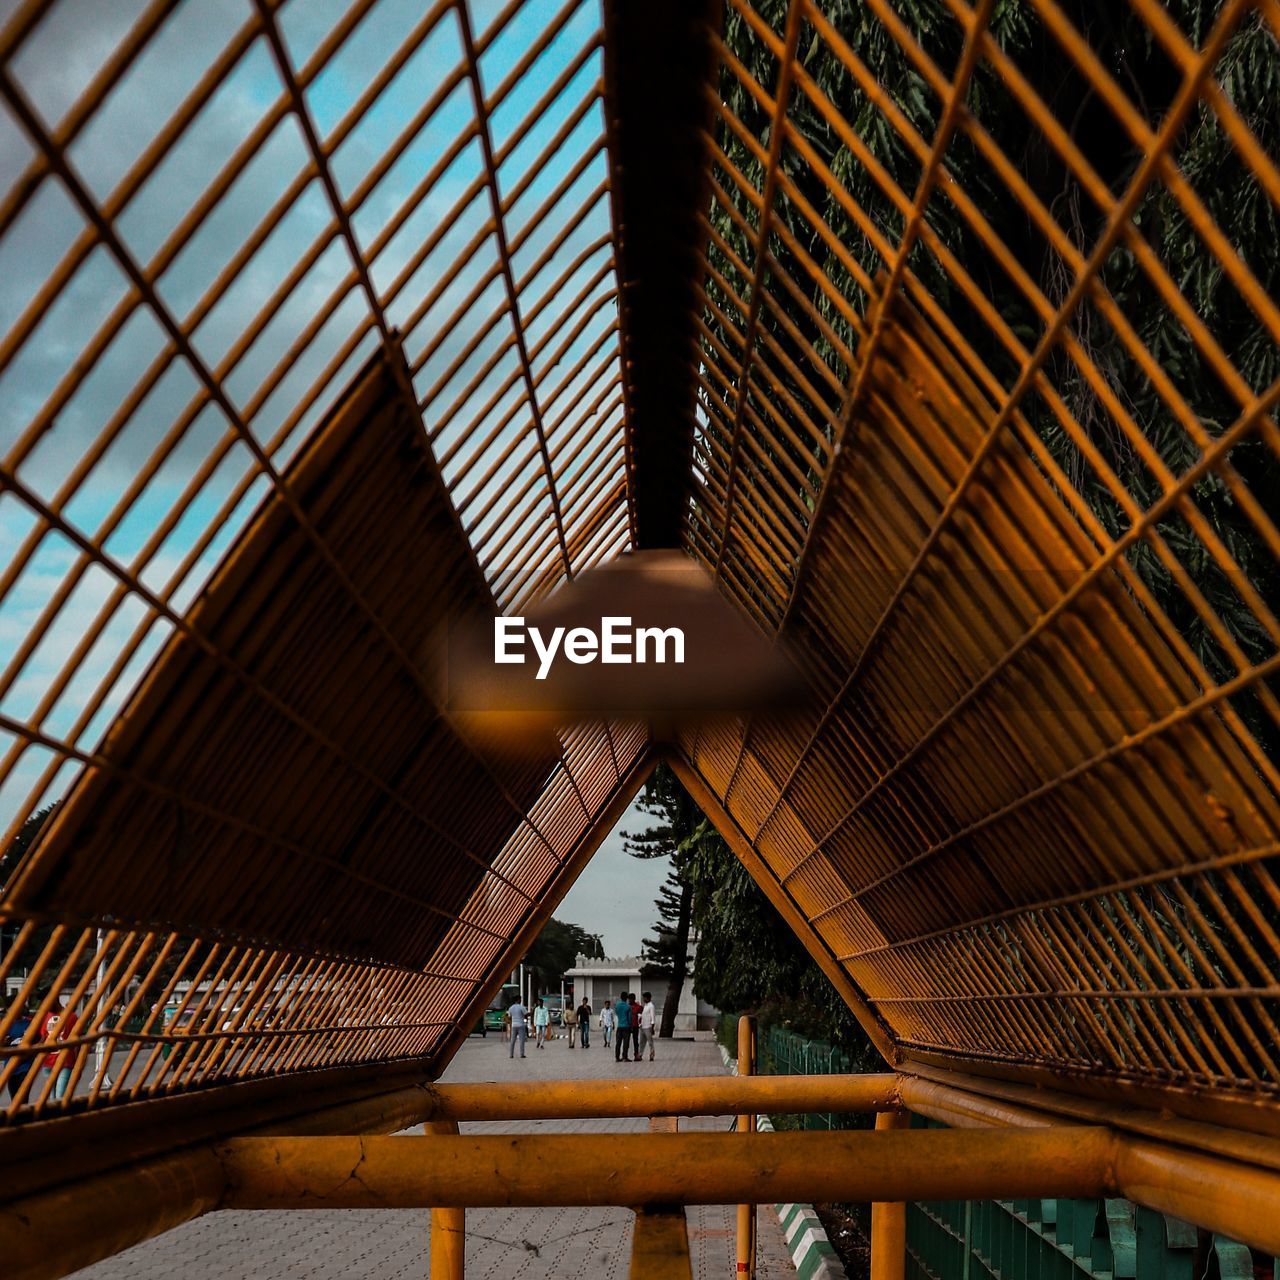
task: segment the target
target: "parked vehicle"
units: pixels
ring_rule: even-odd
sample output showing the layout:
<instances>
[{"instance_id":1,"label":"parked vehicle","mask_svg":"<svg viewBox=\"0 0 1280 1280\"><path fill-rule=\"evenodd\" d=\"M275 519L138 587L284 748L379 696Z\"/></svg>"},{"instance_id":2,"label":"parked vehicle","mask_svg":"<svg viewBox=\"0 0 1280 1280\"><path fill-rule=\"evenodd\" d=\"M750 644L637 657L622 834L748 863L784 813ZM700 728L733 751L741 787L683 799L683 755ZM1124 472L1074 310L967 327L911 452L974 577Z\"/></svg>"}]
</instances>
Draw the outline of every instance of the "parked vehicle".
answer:
<instances>
[{"instance_id":1,"label":"parked vehicle","mask_svg":"<svg viewBox=\"0 0 1280 1280\"><path fill-rule=\"evenodd\" d=\"M480 1023L476 1028L485 1037L490 1030L503 1031L506 1009L518 998L519 988L517 983L506 983L497 993L482 1016Z\"/></svg>"}]
</instances>

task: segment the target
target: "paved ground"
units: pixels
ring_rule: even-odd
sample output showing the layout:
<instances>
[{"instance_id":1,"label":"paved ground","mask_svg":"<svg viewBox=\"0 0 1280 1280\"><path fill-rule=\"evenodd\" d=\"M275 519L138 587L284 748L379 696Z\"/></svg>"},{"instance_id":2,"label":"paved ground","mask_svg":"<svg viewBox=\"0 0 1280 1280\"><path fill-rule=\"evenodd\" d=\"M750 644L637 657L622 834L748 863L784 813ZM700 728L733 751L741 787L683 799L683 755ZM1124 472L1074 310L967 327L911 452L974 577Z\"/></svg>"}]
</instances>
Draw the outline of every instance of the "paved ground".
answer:
<instances>
[{"instance_id":1,"label":"paved ground","mask_svg":"<svg viewBox=\"0 0 1280 1280\"><path fill-rule=\"evenodd\" d=\"M223 1212L204 1217L77 1274L77 1280L330 1280L395 1280L426 1275L429 1214L418 1210L330 1210L285 1212ZM467 1216L467 1276L473 1278L536 1280L583 1276L604 1280L628 1275L633 1214L619 1208L471 1210ZM659 1042L657 1063L615 1063L612 1050L600 1046L597 1035L590 1050L570 1049L562 1039L512 1062L500 1037L471 1037L443 1078L449 1082L573 1078L634 1078L643 1074L708 1075L723 1073L718 1049L708 1035L693 1041ZM707 1207L688 1210L695 1276L703 1280L725 1280L735 1274L735 1208ZM635 1132L636 1159L642 1159L646 1120L615 1120L466 1125L468 1132ZM759 1212L759 1276L764 1280L795 1276L775 1214L769 1206ZM681 1121L688 1128L727 1128L728 1120Z\"/></svg>"}]
</instances>

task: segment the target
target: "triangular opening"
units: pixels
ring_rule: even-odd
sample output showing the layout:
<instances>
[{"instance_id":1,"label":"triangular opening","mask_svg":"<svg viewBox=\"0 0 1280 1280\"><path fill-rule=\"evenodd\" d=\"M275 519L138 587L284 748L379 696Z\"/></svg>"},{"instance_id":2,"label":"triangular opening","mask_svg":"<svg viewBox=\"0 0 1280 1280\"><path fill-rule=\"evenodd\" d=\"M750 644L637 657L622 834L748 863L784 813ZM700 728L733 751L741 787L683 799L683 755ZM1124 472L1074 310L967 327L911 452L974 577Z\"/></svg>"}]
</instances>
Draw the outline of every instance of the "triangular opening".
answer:
<instances>
[{"instance_id":1,"label":"triangular opening","mask_svg":"<svg viewBox=\"0 0 1280 1280\"><path fill-rule=\"evenodd\" d=\"M599 921L594 913L611 911L622 893L642 896L639 909L629 900L627 929L611 936L636 940L632 955L609 953L599 984L591 983L592 997L628 986L617 963L638 959L636 982L644 975L654 987L655 1000L665 1018L660 1035L675 1034L678 1009L693 1005L692 994L722 1010L739 1012L786 997L803 1009L849 1049L887 1043L885 1030L826 946L746 840L740 828L681 755L674 749L654 753L646 768L612 798L609 813L623 812L611 826L602 822L583 851L545 891L537 911L514 938L459 1019L446 1051L432 1063L439 1073L508 984L514 967L551 919L593 932ZM580 894L603 845L621 836L670 826L671 834L657 837L652 848L664 858L663 872L651 876L648 890L638 889L644 877L631 877L624 886ZM674 893L685 900L672 910L674 931L684 930L687 971L681 968L679 938L666 956L640 953L640 934L653 928L655 894L661 890L669 866ZM857 1034L834 1013L837 1002L854 1017ZM540 973L543 988L555 993L561 975ZM526 1004L537 985L530 975L518 989ZM656 812L642 813L634 802L647 794ZM874 1027L877 1042L868 1037L867 1027Z\"/></svg>"}]
</instances>

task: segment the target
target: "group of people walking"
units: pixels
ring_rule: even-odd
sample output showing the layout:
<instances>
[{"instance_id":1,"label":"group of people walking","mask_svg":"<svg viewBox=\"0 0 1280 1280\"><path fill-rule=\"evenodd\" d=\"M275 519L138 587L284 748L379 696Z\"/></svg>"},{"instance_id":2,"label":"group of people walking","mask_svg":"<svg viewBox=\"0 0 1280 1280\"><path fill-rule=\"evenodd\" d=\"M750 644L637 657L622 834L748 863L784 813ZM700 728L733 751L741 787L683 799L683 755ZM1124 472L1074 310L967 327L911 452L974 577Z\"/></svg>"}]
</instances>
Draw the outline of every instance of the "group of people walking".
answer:
<instances>
[{"instance_id":1,"label":"group of people walking","mask_svg":"<svg viewBox=\"0 0 1280 1280\"><path fill-rule=\"evenodd\" d=\"M656 1011L650 992L643 992L642 1004L633 993L624 993L613 1003L606 1002L600 1011L599 1020L605 1048L614 1044L616 1061L640 1061L647 1045L649 1061L655 1061ZM520 1058L525 1058L530 1022L534 1029L535 1049L544 1049L550 1027L550 1012L544 1000L539 997L530 1010L518 999L505 1012L505 1031L509 1039L509 1056L514 1059L518 1045ZM565 1012L565 1022L571 1049L577 1044L584 1048L590 1047L590 1033L593 1009L585 997L578 1006Z\"/></svg>"},{"instance_id":2,"label":"group of people walking","mask_svg":"<svg viewBox=\"0 0 1280 1280\"><path fill-rule=\"evenodd\" d=\"M606 1005L602 1012L605 1046L613 1039L616 1061L640 1061L647 1045L649 1061L655 1061L656 1011L650 992L643 992L643 1003L637 1001L635 993L623 993L612 1006Z\"/></svg>"}]
</instances>

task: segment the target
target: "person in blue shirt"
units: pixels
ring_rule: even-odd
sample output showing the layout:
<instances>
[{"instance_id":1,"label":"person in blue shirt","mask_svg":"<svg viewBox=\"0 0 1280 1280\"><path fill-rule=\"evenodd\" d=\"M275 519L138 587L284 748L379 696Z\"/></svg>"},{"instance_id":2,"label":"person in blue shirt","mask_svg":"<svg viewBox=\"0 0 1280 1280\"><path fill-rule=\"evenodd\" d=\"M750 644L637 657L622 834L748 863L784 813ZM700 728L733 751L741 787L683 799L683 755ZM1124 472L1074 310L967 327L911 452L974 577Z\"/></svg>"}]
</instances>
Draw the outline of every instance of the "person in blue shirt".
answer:
<instances>
[{"instance_id":1,"label":"person in blue shirt","mask_svg":"<svg viewBox=\"0 0 1280 1280\"><path fill-rule=\"evenodd\" d=\"M37 1056L29 1055L17 1059L7 1082L10 1098L17 1099L26 1077L37 1060ZM22 1043L31 1025L32 1018L25 1013L9 1027L4 1040L4 1045L15 1047Z\"/></svg>"},{"instance_id":2,"label":"person in blue shirt","mask_svg":"<svg viewBox=\"0 0 1280 1280\"><path fill-rule=\"evenodd\" d=\"M540 1050L544 1048L549 1026L549 1012L542 999L536 999L533 1018L534 1022L536 1048Z\"/></svg>"},{"instance_id":3,"label":"person in blue shirt","mask_svg":"<svg viewBox=\"0 0 1280 1280\"><path fill-rule=\"evenodd\" d=\"M614 1005L615 1024L616 1028L615 1039L615 1061L630 1061L629 1050L631 1038L630 1031L632 1014L630 1002L624 992Z\"/></svg>"}]
</instances>

